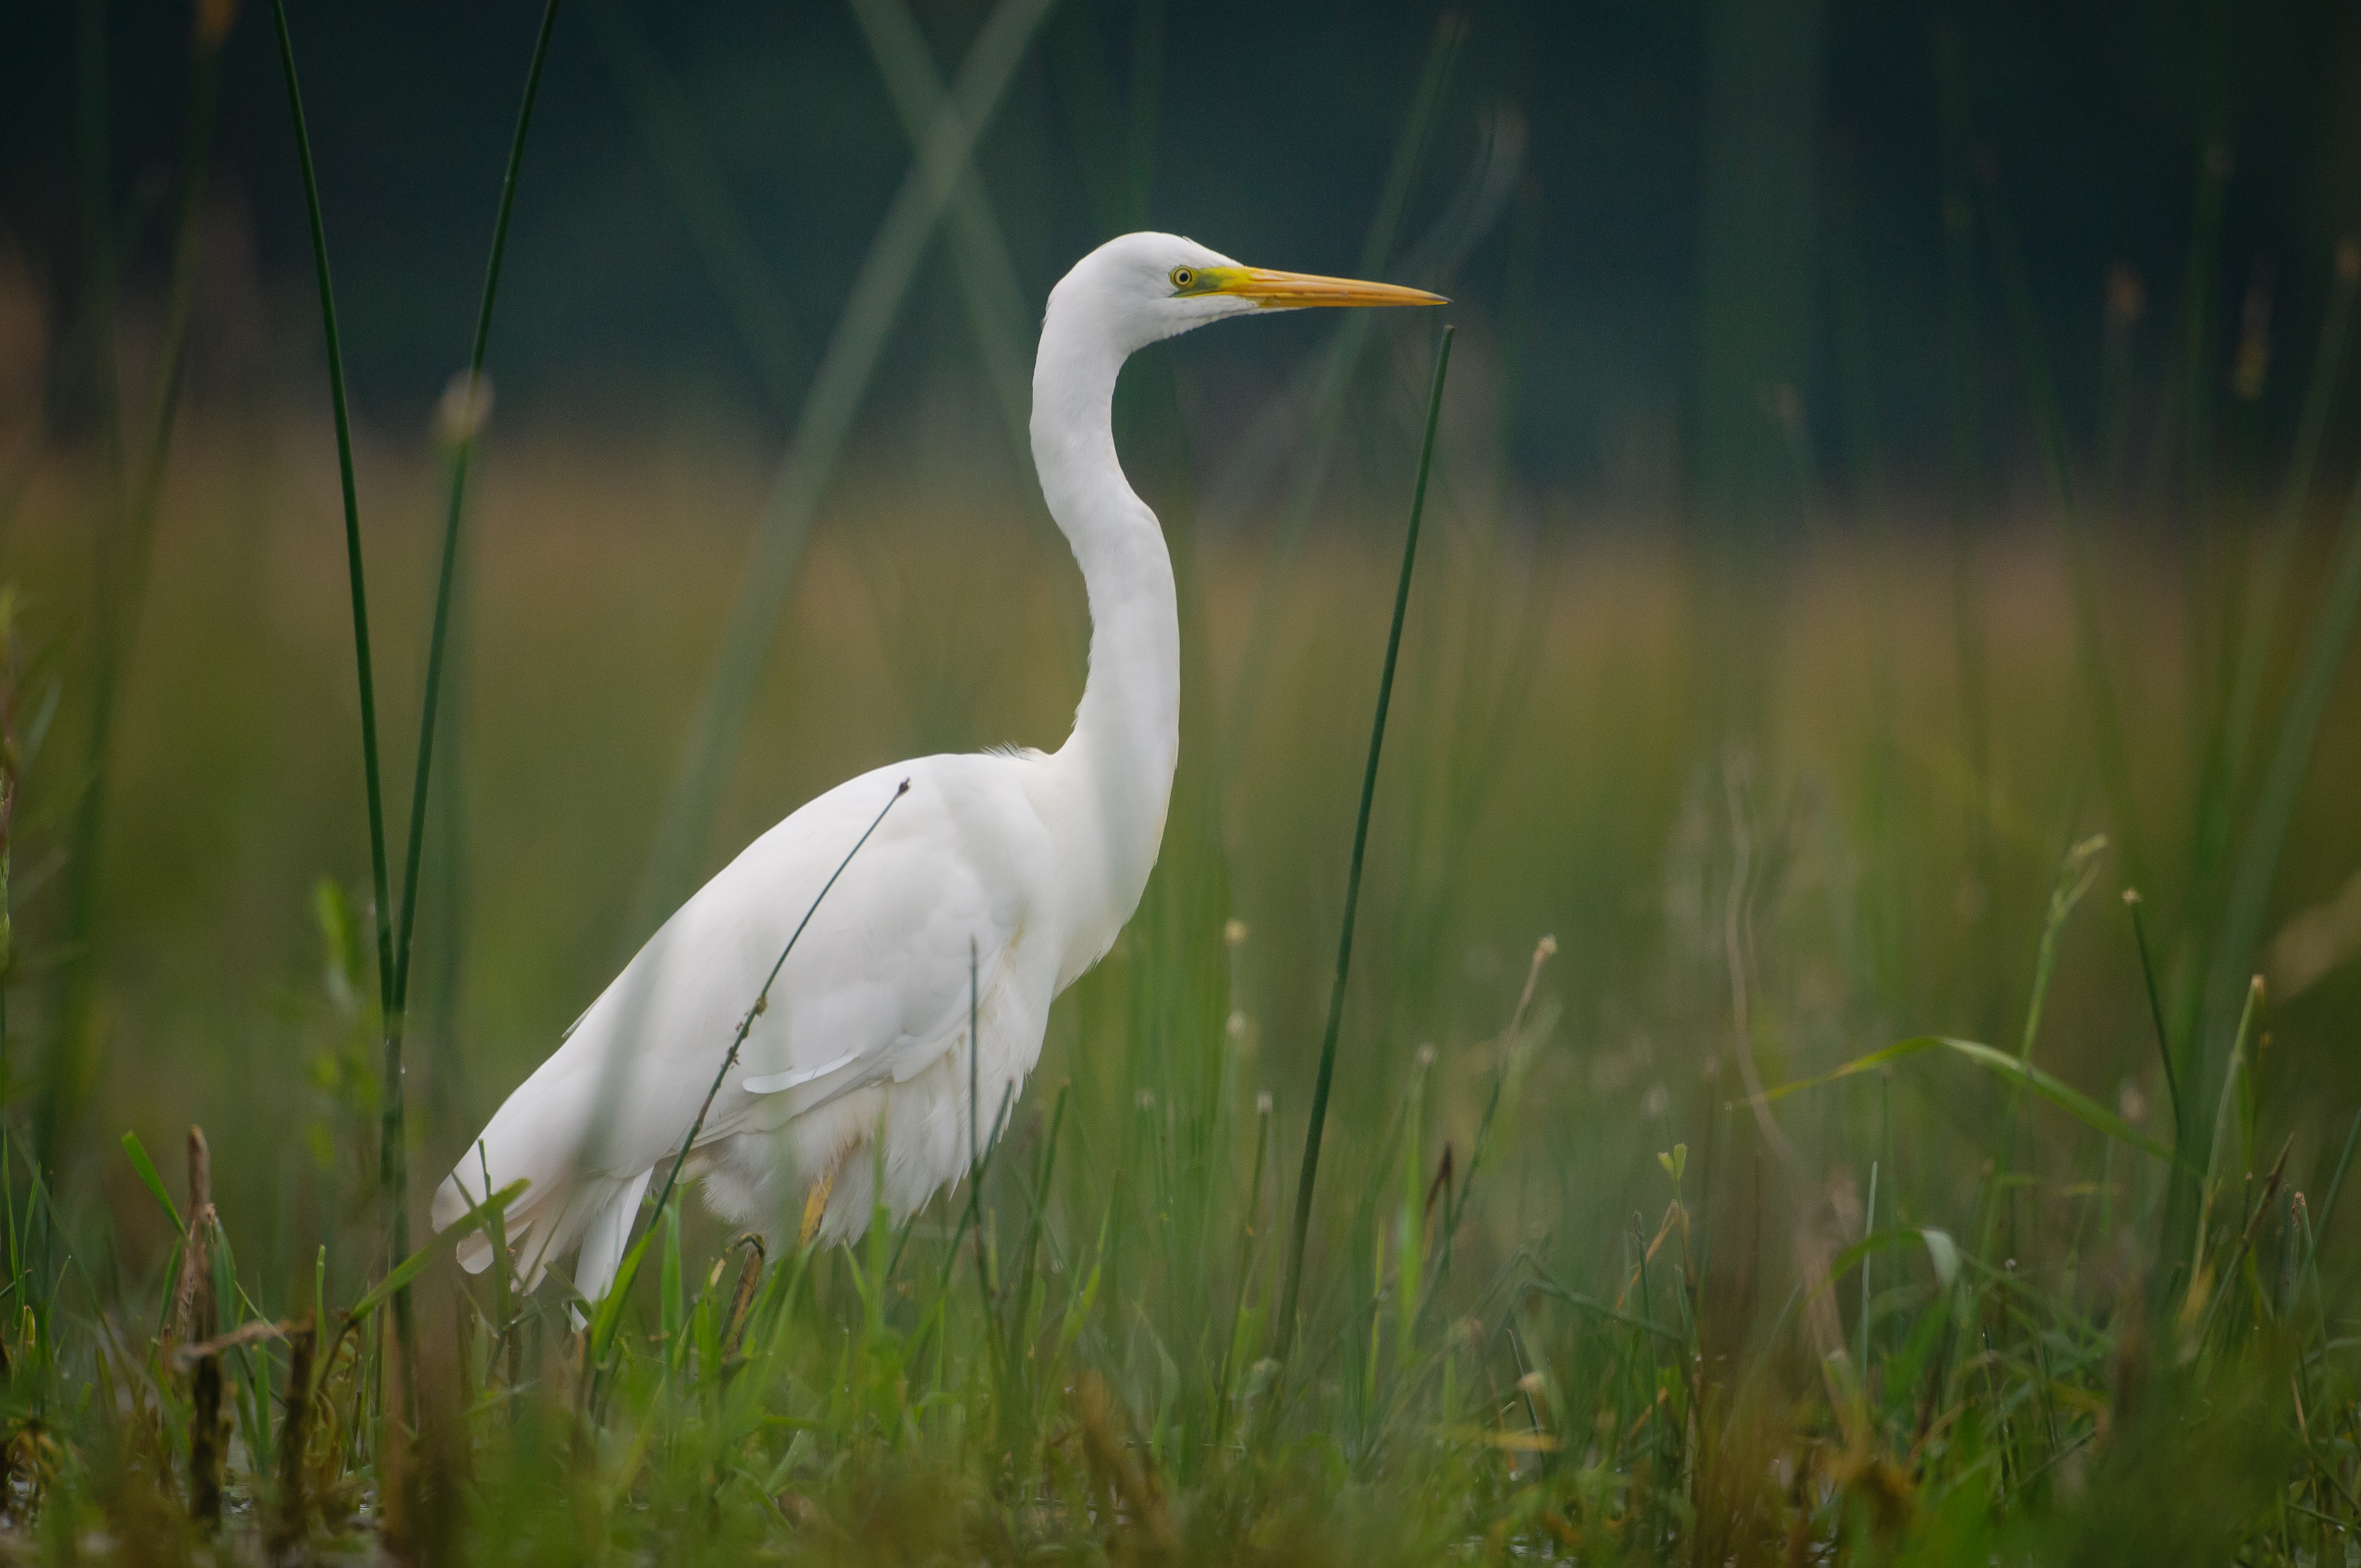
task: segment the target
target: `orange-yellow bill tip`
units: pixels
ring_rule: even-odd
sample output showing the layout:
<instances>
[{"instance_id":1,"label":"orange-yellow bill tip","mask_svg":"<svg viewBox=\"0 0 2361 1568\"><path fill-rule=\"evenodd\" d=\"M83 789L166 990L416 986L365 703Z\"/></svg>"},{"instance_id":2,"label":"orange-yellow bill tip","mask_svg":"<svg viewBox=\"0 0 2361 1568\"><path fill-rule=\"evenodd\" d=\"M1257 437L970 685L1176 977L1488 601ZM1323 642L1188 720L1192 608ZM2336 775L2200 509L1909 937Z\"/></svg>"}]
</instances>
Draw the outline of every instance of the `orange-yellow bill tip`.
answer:
<instances>
[{"instance_id":1,"label":"orange-yellow bill tip","mask_svg":"<svg viewBox=\"0 0 2361 1568\"><path fill-rule=\"evenodd\" d=\"M1267 308L1405 306L1449 304L1447 298L1423 290L1390 284L1251 268L1223 269L1214 291L1251 300Z\"/></svg>"}]
</instances>

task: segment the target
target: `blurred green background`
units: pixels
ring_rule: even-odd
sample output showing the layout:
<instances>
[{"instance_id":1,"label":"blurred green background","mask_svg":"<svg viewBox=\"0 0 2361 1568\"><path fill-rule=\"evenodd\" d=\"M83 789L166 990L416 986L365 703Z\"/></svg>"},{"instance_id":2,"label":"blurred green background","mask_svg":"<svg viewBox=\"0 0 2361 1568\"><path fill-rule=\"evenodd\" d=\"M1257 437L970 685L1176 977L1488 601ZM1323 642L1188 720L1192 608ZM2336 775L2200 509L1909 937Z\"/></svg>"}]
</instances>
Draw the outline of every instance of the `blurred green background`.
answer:
<instances>
[{"instance_id":1,"label":"blurred green background","mask_svg":"<svg viewBox=\"0 0 2361 1568\"><path fill-rule=\"evenodd\" d=\"M2219 1035L2222 986L2258 966L2279 977L2264 1119L2332 1158L2361 1076L2361 688L2342 642L2259 937L2225 959L2221 905L2290 696L2305 668L2356 451L2341 372L2307 403L2335 305L2334 244L2361 223L2361 21L2328 5L1311 5L1246 10L1065 0L1024 35L975 148L975 181L914 258L864 378L709 819L653 870L669 795L783 453L828 410L813 389L913 166L893 73L959 80L994 6L637 6L581 0L560 27L526 164L489 364L497 398L469 502L462 618L423 916L412 1087L422 1175L439 1172L665 906L664 890L708 871L812 793L897 754L1009 741L1053 745L1081 686L1080 582L1042 515L1012 431L1048 288L1100 239L1134 226L1186 232L1252 264L1368 271L1451 293L1459 333L1432 527L1414 600L1345 1044L1337 1190L1432 1042L1443 1137L1468 1136L1536 939L1556 934L1514 1147L1522 1196L1485 1213L1504 1252L1521 1226L1598 1220L1599 1240L1679 1139L1723 1120L1739 1038L1766 1081L1821 1071L1906 1034L1941 1030L2015 1047L2059 858L2081 837L2111 836L2099 891L2070 930L2040 1059L2159 1129L2164 1102L2133 934L2114 894L2136 878L2147 898L2169 1030ZM11 1092L66 1108L60 1157L127 1198L129 1177L87 1154L126 1126L155 1147L193 1118L216 1135L232 1224L279 1228L254 1256L364 1217L374 1051L353 1003L368 878L333 445L307 242L268 14L236 14L220 56L219 121L199 212L184 400L149 529L137 474L169 320L192 15L138 3L22 7L0 23L0 574L19 587L17 724L50 713L16 823ZM1184 769L1164 870L1126 943L1060 1014L1043 1069L1126 1103L1180 1091L1209 1029L1300 1132L1435 323L1305 317L1208 331L1142 356L1121 411L1125 461L1175 546L1184 598ZM444 483L436 406L464 358L532 6L301 6L292 15L324 193L361 451L391 820L405 809ZM1791 1102L1789 1131L1829 1179L1905 1114L1906 1183L1930 1209L1978 1173L2000 1090L1923 1062L1891 1085ZM2119 713L2120 785L2080 663L2094 642ZM2286 493L2307 406L2330 413L2314 484ZM2235 747L2223 738L2241 670L2261 716ZM2077 606L2073 542L2087 541L2095 621Z\"/></svg>"},{"instance_id":2,"label":"blurred green background","mask_svg":"<svg viewBox=\"0 0 2361 1568\"><path fill-rule=\"evenodd\" d=\"M1880 440L1914 467L1940 462L1946 419L1942 376L1924 352L1943 312L1941 35L1951 32L1963 128L2007 185L2063 381L2085 401L2098 391L2103 279L2120 264L2147 281L2143 354L2167 342L2209 148L2231 162L2210 305L2220 350L2250 280L2270 289L2280 323L2312 323L2325 291L2328 246L2361 215L2354 102L2361 31L2325 0L1943 6L1803 0L1602 4L1449 7L1465 34L1412 186L1404 246L1431 231L1507 115L1538 286L1520 326L1532 362L1513 418L1516 471L1534 484L1608 503L1632 499L1653 442L1696 447L1708 335L1742 316L1833 448L1835 290L1864 318ZM841 5L632 7L598 0L567 15L541 103L497 343L509 415L644 430L653 421L729 422L756 439L780 436L907 162L907 143L856 17ZM1359 256L1444 7L1311 4L1239 15L1148 1L1052 7L999 101L977 156L1025 300L1037 303L1073 258L1120 226L1159 225L1267 264L1341 270ZM390 436L413 434L466 348L533 6L333 6L296 16L359 409ZM225 42L213 191L220 233L207 266L250 316L191 367L211 397L312 390L315 334L306 312L279 309L309 274L300 189L268 16L247 5ZM0 189L16 283L46 306L54 337L86 286L79 7L29 6L10 18L0 89ZM106 7L104 175L117 221L156 201L181 155L189 12L165 3ZM935 254L877 400L891 409L968 357L946 259ZM1507 304L1510 223L1498 214L1444 246L1464 319L1497 319ZM709 275L706 195L721 194L753 262L775 346L748 344L731 291ZM990 7L925 0L913 10L944 76L962 61ZM1187 350L1276 372L1301 356L1301 335L1265 334ZM126 280L159 270L169 232L126 221ZM2291 415L2301 380L2275 376L2264 396L2275 415ZM1986 389L2004 436L2007 387Z\"/></svg>"}]
</instances>

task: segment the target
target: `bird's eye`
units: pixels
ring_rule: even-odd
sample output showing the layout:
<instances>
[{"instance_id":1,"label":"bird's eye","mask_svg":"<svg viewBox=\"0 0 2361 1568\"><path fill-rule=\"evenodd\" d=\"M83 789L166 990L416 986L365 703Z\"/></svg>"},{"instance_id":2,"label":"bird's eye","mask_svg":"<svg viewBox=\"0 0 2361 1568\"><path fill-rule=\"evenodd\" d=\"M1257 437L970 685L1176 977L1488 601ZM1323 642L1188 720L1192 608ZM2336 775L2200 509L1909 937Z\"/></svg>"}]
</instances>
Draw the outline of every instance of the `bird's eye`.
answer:
<instances>
[{"instance_id":1,"label":"bird's eye","mask_svg":"<svg viewBox=\"0 0 2361 1568\"><path fill-rule=\"evenodd\" d=\"M1170 275L1170 280L1176 291L1185 291L1194 283L1196 276L1192 269L1182 265L1172 269Z\"/></svg>"}]
</instances>

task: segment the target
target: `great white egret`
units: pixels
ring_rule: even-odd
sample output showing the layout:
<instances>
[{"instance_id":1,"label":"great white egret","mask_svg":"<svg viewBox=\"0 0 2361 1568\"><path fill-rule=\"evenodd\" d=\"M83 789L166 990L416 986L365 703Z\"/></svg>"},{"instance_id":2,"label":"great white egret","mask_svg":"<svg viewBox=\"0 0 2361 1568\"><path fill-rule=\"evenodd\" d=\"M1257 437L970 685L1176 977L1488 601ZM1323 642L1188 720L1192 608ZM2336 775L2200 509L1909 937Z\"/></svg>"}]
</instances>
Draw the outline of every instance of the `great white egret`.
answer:
<instances>
[{"instance_id":1,"label":"great white egret","mask_svg":"<svg viewBox=\"0 0 2361 1568\"><path fill-rule=\"evenodd\" d=\"M505 1216L526 1288L578 1245L575 1287L594 1300L610 1285L651 1178L687 1139L733 1035L798 920L901 780L910 788L810 919L704 1120L689 1158L711 1207L732 1223L832 1240L856 1238L871 1220L882 1165L886 1208L903 1217L969 1169L973 1118L1010 1102L1038 1059L1052 1000L1105 953L1137 904L1159 852L1179 747L1179 645L1174 579L1158 519L1127 485L1112 439L1112 399L1120 368L1134 351L1209 322L1266 309L1445 303L1438 295L1397 286L1246 268L1187 238L1144 232L1110 240L1077 263L1049 294L1038 349L1029 436L1040 487L1084 576L1092 626L1086 687L1063 747L931 756L870 772L812 800L759 838L671 916L500 1110L436 1194L432 1217L440 1230L521 1177L530 1184ZM460 1252L471 1271L489 1262L489 1245L477 1235ZM978 1042L970 1058L971 981Z\"/></svg>"}]
</instances>

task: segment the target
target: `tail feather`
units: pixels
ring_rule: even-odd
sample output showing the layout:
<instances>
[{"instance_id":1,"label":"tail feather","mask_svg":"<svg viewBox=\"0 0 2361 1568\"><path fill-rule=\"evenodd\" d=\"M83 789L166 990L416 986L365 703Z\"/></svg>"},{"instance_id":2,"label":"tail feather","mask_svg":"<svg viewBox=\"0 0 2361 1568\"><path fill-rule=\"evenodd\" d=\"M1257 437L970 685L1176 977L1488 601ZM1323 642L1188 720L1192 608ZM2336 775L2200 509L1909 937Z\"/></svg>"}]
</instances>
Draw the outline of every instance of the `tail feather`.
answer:
<instances>
[{"instance_id":1,"label":"tail feather","mask_svg":"<svg viewBox=\"0 0 2361 1568\"><path fill-rule=\"evenodd\" d=\"M575 1285L586 1299L597 1300L610 1284L652 1172L644 1171L628 1179L594 1175L560 1182L538 1192L529 1188L503 1216L518 1288L535 1289L553 1266L577 1246L581 1248ZM438 1190L433 1215L438 1231L461 1217L481 1198L456 1172ZM456 1251L459 1263L469 1273L481 1273L491 1262L491 1246L480 1231L466 1239Z\"/></svg>"},{"instance_id":2,"label":"tail feather","mask_svg":"<svg viewBox=\"0 0 2361 1568\"><path fill-rule=\"evenodd\" d=\"M585 1043L579 1034L510 1097L436 1192L431 1214L436 1231L447 1229L491 1193L523 1178L527 1188L505 1209L504 1223L517 1282L524 1289L536 1288L550 1267L589 1241L585 1295L594 1296L607 1288L647 1174L618 1175L598 1168L600 1159L585 1159L585 1145L601 1123L594 1101L598 1073L585 1074L576 1060ZM471 1273L491 1265L490 1241L479 1232L460 1243L457 1259Z\"/></svg>"},{"instance_id":3,"label":"tail feather","mask_svg":"<svg viewBox=\"0 0 2361 1568\"><path fill-rule=\"evenodd\" d=\"M624 1253L633 1221L653 1175L652 1168L620 1185L606 1206L592 1218L583 1236L575 1281L577 1291L588 1300L598 1301L608 1293Z\"/></svg>"}]
</instances>

